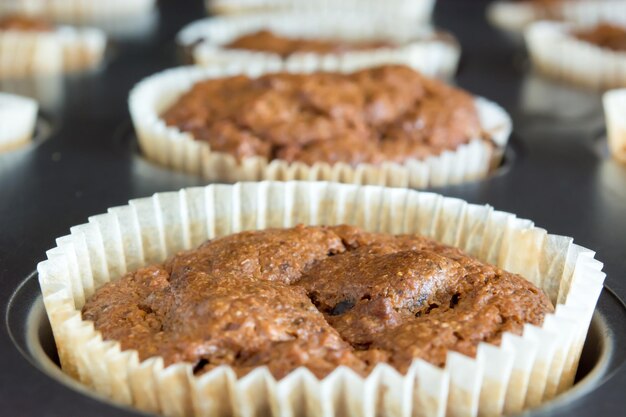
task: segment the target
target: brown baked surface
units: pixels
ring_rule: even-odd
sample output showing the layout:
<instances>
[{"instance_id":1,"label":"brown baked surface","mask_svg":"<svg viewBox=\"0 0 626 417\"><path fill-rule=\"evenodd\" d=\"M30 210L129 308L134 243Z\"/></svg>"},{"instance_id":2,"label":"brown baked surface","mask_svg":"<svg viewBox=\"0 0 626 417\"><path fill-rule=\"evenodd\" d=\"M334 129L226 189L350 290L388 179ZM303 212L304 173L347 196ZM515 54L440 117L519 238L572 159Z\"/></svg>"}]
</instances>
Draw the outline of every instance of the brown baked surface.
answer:
<instances>
[{"instance_id":1,"label":"brown baked surface","mask_svg":"<svg viewBox=\"0 0 626 417\"><path fill-rule=\"evenodd\" d=\"M82 309L83 319L92 320L105 339L120 341L123 349L137 349L141 359L162 356L166 365L182 361L194 364L194 373L206 372L220 365L230 365L241 376L260 366L266 366L278 379L304 365L320 378L327 375L341 364L365 375L378 363L385 362L405 373L414 358L421 358L436 365L444 365L448 349L474 356L479 342L499 344L503 332L521 333L524 323L540 324L553 307L544 293L522 277L480 262L455 249L415 235L371 234L349 226L323 227L299 227L245 232L209 241L196 250L180 253L163 264L142 268L100 288Z\"/></svg>"},{"instance_id":2,"label":"brown baked surface","mask_svg":"<svg viewBox=\"0 0 626 417\"><path fill-rule=\"evenodd\" d=\"M14 30L17 31L42 32L47 32L54 31L54 26L45 20L39 18L17 15L9 15L5 16L0 16L0 31Z\"/></svg>"},{"instance_id":3,"label":"brown baked surface","mask_svg":"<svg viewBox=\"0 0 626 417\"><path fill-rule=\"evenodd\" d=\"M357 164L362 163L379 164L386 161L401 163L411 159L421 159L457 148L482 134L479 120L473 97L464 91L425 77L410 68L402 66L382 66L348 74L332 73L294 74L280 73L267 75L254 79L244 76L208 80L197 83L161 116L167 124L191 133L195 139L208 142L213 150L230 154L239 159L256 156L293 162L298 161L311 165L317 162Z\"/></svg>"},{"instance_id":4,"label":"brown baked surface","mask_svg":"<svg viewBox=\"0 0 626 417\"><path fill-rule=\"evenodd\" d=\"M335 40L292 38L277 34L269 30L262 30L244 35L225 45L224 48L231 49L238 49L261 52L273 53L285 57L298 53L340 54L351 51L359 51L370 50L393 46L393 43L382 41L366 41L354 42Z\"/></svg>"},{"instance_id":5,"label":"brown baked surface","mask_svg":"<svg viewBox=\"0 0 626 417\"><path fill-rule=\"evenodd\" d=\"M599 47L614 50L612 51L626 52L626 28L620 26L607 23L601 23L591 28L577 31L572 34L580 40L593 44Z\"/></svg>"}]
</instances>

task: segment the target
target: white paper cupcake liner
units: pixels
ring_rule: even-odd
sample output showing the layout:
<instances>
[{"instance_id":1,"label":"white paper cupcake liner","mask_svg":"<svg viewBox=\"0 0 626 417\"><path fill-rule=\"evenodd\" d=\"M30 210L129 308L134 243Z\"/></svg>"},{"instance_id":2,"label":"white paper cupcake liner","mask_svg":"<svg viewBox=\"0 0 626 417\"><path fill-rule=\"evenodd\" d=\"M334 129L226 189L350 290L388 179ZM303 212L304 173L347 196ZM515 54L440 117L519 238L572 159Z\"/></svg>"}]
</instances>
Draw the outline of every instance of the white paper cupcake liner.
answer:
<instances>
[{"instance_id":1,"label":"white paper cupcake liner","mask_svg":"<svg viewBox=\"0 0 626 417\"><path fill-rule=\"evenodd\" d=\"M131 92L129 100L130 112L142 151L148 159L176 170L200 176L211 182L232 182L250 180L326 180L350 183L419 188L450 185L485 178L493 164L498 162L512 129L511 119L503 109L493 103L481 98L476 98L476 103L483 128L495 144L487 143L483 138L477 138L453 151L449 151L423 160L409 160L402 164L394 163L384 163L380 165L360 164L354 167L344 163L330 164L321 162L311 165L298 162L291 163L281 160L270 160L260 157L250 157L239 161L230 154L212 151L207 143L194 140L191 134L166 125L159 115L195 83L201 80L239 74L246 74L253 77L280 70L292 72L311 72L321 68L314 65L301 67L294 65L284 66L255 61L241 67L236 66L203 68L185 67L165 71L143 80ZM354 71L358 67L352 65L346 69L334 65L321 67L326 70Z\"/></svg>"},{"instance_id":2,"label":"white paper cupcake liner","mask_svg":"<svg viewBox=\"0 0 626 417\"><path fill-rule=\"evenodd\" d=\"M593 252L574 244L571 238L552 235L515 215L434 194L404 189L311 182L262 182L192 188L132 201L126 206L109 209L108 213L90 218L89 223L71 228L71 234L60 239L37 269L45 303L64 370L110 400L168 416L228 416L232 415L315 416L481 416L514 413L548 400L571 387L586 334L605 276ZM136 351L122 351L118 342L104 341L91 322L82 320L80 309L98 287L144 265L161 262L178 251L194 248L209 239L246 230L293 226L300 223L311 225L353 224L369 231L420 234L460 248L478 259L522 275L543 290L556 306L555 313L547 315L541 327L526 325L521 336L505 333L500 346L481 344L475 359L449 351L445 368L438 368L417 358L405 376L386 365L380 365L365 379L342 366L321 381L302 367L277 382L264 366L239 379L230 367L221 367L199 377L193 376L192 364L182 363L164 368L162 358L153 358L140 362Z\"/></svg>"},{"instance_id":3,"label":"white paper cupcake liner","mask_svg":"<svg viewBox=\"0 0 626 417\"><path fill-rule=\"evenodd\" d=\"M95 67L100 64L103 59L106 46L106 37L103 32L97 29L79 29L62 26L51 32L4 31L0 32L0 78L17 78L38 75L53 75L68 72L87 70Z\"/></svg>"},{"instance_id":4,"label":"white paper cupcake liner","mask_svg":"<svg viewBox=\"0 0 626 417\"><path fill-rule=\"evenodd\" d=\"M604 94L603 99L604 108L606 120L607 132L609 148L613 156L619 161L626 164L626 89L619 89L610 91Z\"/></svg>"},{"instance_id":5,"label":"white paper cupcake liner","mask_svg":"<svg viewBox=\"0 0 626 417\"><path fill-rule=\"evenodd\" d=\"M155 0L108 0L104 1L82 0L11 0L0 2L0 14L9 13L25 14L44 17L58 23L85 24L96 24L101 21L140 15L149 13L154 8Z\"/></svg>"},{"instance_id":6,"label":"white paper cupcake liner","mask_svg":"<svg viewBox=\"0 0 626 417\"><path fill-rule=\"evenodd\" d=\"M373 15L386 15L400 17L419 22L429 22L431 18L436 0L387 0L383 1L377 0L318 0L313 2L309 0L205 0L209 12L215 15L224 14L253 13L282 10L291 10L318 13L332 11L361 12L369 13Z\"/></svg>"},{"instance_id":7,"label":"white paper cupcake liner","mask_svg":"<svg viewBox=\"0 0 626 417\"><path fill-rule=\"evenodd\" d=\"M97 67L103 60L107 42L106 35L101 30L93 28L84 28L76 29L71 27L63 26L58 28L56 32L59 42L62 44L64 69L67 72L79 71L91 69Z\"/></svg>"},{"instance_id":8,"label":"white paper cupcake liner","mask_svg":"<svg viewBox=\"0 0 626 417\"><path fill-rule=\"evenodd\" d=\"M199 64L207 65L243 63L255 60L289 64L296 63L337 61L337 65L348 66L351 62L359 65L393 63L409 65L430 76L451 77L456 71L460 55L460 47L451 35L435 32L430 27L417 25L412 20L392 18L388 16L359 13L334 12L330 13L311 13L284 12L248 15L226 16L205 19L190 24L179 33L178 43L189 48L196 45L193 49L194 61ZM243 35L253 33L263 29L268 29L280 35L296 38L331 39L350 41L385 41L399 46L374 49L367 51L351 51L339 54L296 53L286 58L274 53L259 52L229 49L224 46Z\"/></svg>"},{"instance_id":9,"label":"white paper cupcake liner","mask_svg":"<svg viewBox=\"0 0 626 417\"><path fill-rule=\"evenodd\" d=\"M587 42L579 40L570 34L572 30L580 29L587 26L548 22L537 22L528 27L525 33L526 42L533 65L541 72L552 77L578 85L595 89L604 89L622 87L626 86L626 54L599 47Z\"/></svg>"},{"instance_id":10,"label":"white paper cupcake liner","mask_svg":"<svg viewBox=\"0 0 626 417\"><path fill-rule=\"evenodd\" d=\"M131 14L127 16L112 17L99 19L93 19L82 24L96 27L104 31L109 37L126 41L140 41L149 37L155 32L158 27L160 16L157 8L155 6L154 10L147 10L138 14Z\"/></svg>"},{"instance_id":11,"label":"white paper cupcake liner","mask_svg":"<svg viewBox=\"0 0 626 417\"><path fill-rule=\"evenodd\" d=\"M37 102L31 99L10 94L0 93L0 152L12 149L29 142L32 138L34 131L37 117L38 107Z\"/></svg>"},{"instance_id":12,"label":"white paper cupcake liner","mask_svg":"<svg viewBox=\"0 0 626 417\"><path fill-rule=\"evenodd\" d=\"M626 23L626 3L622 0L583 0L558 2L548 7L540 4L535 4L531 1L525 2L504 1L493 2L488 9L488 18L492 24L502 29L517 32L521 32L530 24L536 21L548 19L553 20L560 20L580 24L596 24L602 22Z\"/></svg>"},{"instance_id":13,"label":"white paper cupcake liner","mask_svg":"<svg viewBox=\"0 0 626 417\"><path fill-rule=\"evenodd\" d=\"M64 92L64 78L60 73L47 75L15 78L4 78L0 75L0 91L7 93L31 98L38 102L40 108L48 113L54 113L59 111L62 107Z\"/></svg>"},{"instance_id":14,"label":"white paper cupcake liner","mask_svg":"<svg viewBox=\"0 0 626 417\"><path fill-rule=\"evenodd\" d=\"M595 95L589 94L589 90L585 88L574 88L569 84L563 83L543 76L535 72L531 72L524 77L520 93L520 106L526 114L543 117L547 116L567 120L562 124L555 124L554 128L572 128L572 123L577 121L588 122L589 117L599 114L598 106L601 100Z\"/></svg>"},{"instance_id":15,"label":"white paper cupcake liner","mask_svg":"<svg viewBox=\"0 0 626 417\"><path fill-rule=\"evenodd\" d=\"M63 72L63 57L62 46L57 40L55 34L45 34L10 31L0 32L0 78L18 78L26 76L41 75L51 75L58 74Z\"/></svg>"}]
</instances>

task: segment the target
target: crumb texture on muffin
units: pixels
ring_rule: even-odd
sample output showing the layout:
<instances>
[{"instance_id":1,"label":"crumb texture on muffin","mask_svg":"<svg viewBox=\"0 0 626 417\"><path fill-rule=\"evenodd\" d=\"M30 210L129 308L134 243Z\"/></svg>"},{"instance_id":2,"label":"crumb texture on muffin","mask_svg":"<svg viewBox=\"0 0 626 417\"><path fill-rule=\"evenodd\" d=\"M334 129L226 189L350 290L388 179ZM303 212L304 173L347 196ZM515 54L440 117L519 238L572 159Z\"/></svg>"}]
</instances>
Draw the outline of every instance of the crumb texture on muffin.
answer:
<instances>
[{"instance_id":1,"label":"crumb texture on muffin","mask_svg":"<svg viewBox=\"0 0 626 417\"><path fill-rule=\"evenodd\" d=\"M483 135L474 99L470 94L435 80L427 78L407 67L390 65L362 70L350 74L325 72L306 74L275 73L253 78L244 75L200 81L181 97L161 115L166 124L192 134L196 140L208 142L213 151L227 153L239 159L256 156L312 165L317 162L357 164L364 163L378 165L384 162L399 163L438 155L447 150L453 150Z\"/></svg>"},{"instance_id":2,"label":"crumb texture on muffin","mask_svg":"<svg viewBox=\"0 0 626 417\"><path fill-rule=\"evenodd\" d=\"M385 362L405 373L414 358L421 358L435 365L444 365L448 349L474 357L480 342L498 344L504 332L521 333L525 323L538 325L553 308L546 295L523 277L480 262L457 249L420 236L369 233L351 226L297 226L293 228L243 232L209 241L197 249L179 253L163 264L145 267L101 287L82 308L83 319L92 320L105 339L120 341L122 349L137 349L141 360L160 355L167 365L179 362L193 363L195 374L205 373L221 365L231 366L240 377L260 366L266 366L277 379L302 366L306 367L319 377L328 376L338 365L348 366L364 376L378 363Z\"/></svg>"}]
</instances>

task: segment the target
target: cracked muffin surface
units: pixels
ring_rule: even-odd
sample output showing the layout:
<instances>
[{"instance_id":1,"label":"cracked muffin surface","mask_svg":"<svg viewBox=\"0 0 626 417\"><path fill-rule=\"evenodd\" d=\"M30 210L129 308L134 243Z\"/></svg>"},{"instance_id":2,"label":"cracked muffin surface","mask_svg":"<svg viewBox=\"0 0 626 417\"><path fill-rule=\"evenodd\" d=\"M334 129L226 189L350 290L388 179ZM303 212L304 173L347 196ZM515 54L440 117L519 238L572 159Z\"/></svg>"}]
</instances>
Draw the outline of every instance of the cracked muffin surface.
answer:
<instances>
[{"instance_id":1,"label":"cracked muffin surface","mask_svg":"<svg viewBox=\"0 0 626 417\"><path fill-rule=\"evenodd\" d=\"M99 288L82 309L83 319L92 320L105 339L120 341L123 349L136 349L141 360L160 355L167 365L179 362L193 363L197 375L221 365L231 366L240 377L260 366L266 366L277 379L302 366L322 378L342 364L365 376L377 363L384 362L405 373L414 358L420 358L442 367L449 349L474 357L479 342L499 343L503 332L521 333L525 323L539 325L553 307L544 293L522 277L481 262L456 249L419 236L370 233L346 225L329 227L315 226L242 232L208 241L197 249L179 253L162 264L141 268Z\"/></svg>"},{"instance_id":2,"label":"cracked muffin surface","mask_svg":"<svg viewBox=\"0 0 626 417\"><path fill-rule=\"evenodd\" d=\"M427 78L406 66L389 65L348 73L320 72L306 74L276 73L254 78L241 75L224 78L209 79L196 83L160 116L167 125L191 133L194 139L208 143L213 151L230 154L239 160L252 157L303 163L310 165L320 162L331 164L342 163L355 166L361 163L379 165L385 162L399 163L438 155L445 151L452 151L473 140L484 137L474 99L470 94L436 80Z\"/></svg>"}]
</instances>

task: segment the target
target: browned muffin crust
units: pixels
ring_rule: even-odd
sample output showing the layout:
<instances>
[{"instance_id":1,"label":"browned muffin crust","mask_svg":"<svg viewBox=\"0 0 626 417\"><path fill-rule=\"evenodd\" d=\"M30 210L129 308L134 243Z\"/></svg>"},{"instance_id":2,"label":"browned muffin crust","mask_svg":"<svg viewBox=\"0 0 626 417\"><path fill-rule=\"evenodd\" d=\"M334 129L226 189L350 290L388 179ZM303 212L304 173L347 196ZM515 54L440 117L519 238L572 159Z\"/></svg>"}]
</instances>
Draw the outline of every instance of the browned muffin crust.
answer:
<instances>
[{"instance_id":1,"label":"browned muffin crust","mask_svg":"<svg viewBox=\"0 0 626 417\"><path fill-rule=\"evenodd\" d=\"M17 15L9 15L0 17L0 31L7 31L9 30L35 32L47 32L54 31L54 26L45 20L43 19L33 17Z\"/></svg>"},{"instance_id":2,"label":"browned muffin crust","mask_svg":"<svg viewBox=\"0 0 626 417\"><path fill-rule=\"evenodd\" d=\"M243 35L223 47L230 49L238 49L261 52L273 53L285 58L297 53L339 54L352 51L357 51L370 50L393 46L391 42L377 41L369 41L351 42L347 41L315 39L293 38L276 34L269 30L262 30L255 32Z\"/></svg>"},{"instance_id":3,"label":"browned muffin crust","mask_svg":"<svg viewBox=\"0 0 626 417\"><path fill-rule=\"evenodd\" d=\"M414 358L421 358L436 365L444 365L448 349L474 356L479 342L499 344L503 332L521 333L525 323L540 324L553 307L545 294L525 279L469 257L459 250L419 236L367 233L351 226L313 227L298 226L294 228L244 232L209 241L197 249L178 254L163 264L140 269L102 287L87 302L82 311L84 320L92 320L105 339L120 341L123 349L137 349L141 360L160 355L167 365L182 361L194 364L194 373L203 373L222 365L230 365L241 376L260 366L267 366L275 377L281 378L300 366L305 366L320 378L326 376L338 366L345 365L364 375L380 362L388 363L405 373Z\"/></svg>"},{"instance_id":4,"label":"browned muffin crust","mask_svg":"<svg viewBox=\"0 0 626 417\"><path fill-rule=\"evenodd\" d=\"M297 74L278 73L266 75L256 79L245 76L206 80L196 84L161 116L167 124L191 133L195 139L208 142L213 150L230 154L239 159L256 156L293 162L298 161L311 165L317 162L357 164L362 163L379 164L386 161L401 163L411 159L421 159L457 148L482 134L479 120L473 97L465 92L423 76L408 67L400 66L384 66L362 70L351 74L331 73Z\"/></svg>"},{"instance_id":5,"label":"browned muffin crust","mask_svg":"<svg viewBox=\"0 0 626 417\"><path fill-rule=\"evenodd\" d=\"M590 28L582 30L574 31L573 34L577 39L593 44L601 48L611 49L612 51L626 52L626 28L617 25L606 23L602 23Z\"/></svg>"}]
</instances>

